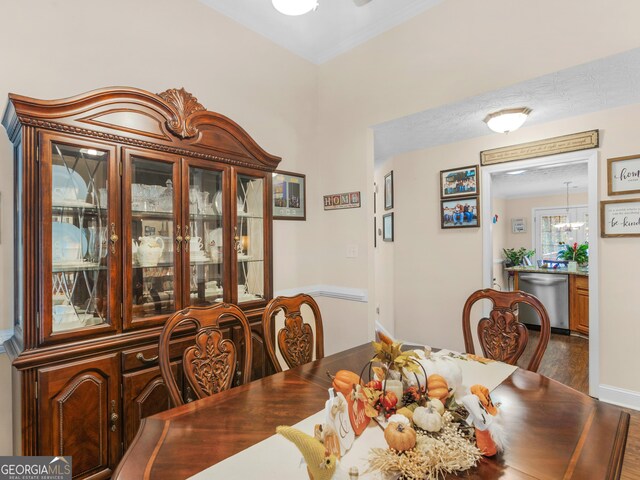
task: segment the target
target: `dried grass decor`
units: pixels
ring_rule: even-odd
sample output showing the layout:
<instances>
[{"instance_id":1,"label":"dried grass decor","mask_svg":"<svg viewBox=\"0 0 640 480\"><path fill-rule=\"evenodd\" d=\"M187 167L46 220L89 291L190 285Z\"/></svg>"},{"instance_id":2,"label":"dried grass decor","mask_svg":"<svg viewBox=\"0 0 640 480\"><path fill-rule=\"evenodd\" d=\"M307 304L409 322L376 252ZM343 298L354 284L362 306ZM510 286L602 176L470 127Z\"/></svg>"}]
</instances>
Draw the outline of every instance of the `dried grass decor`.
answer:
<instances>
[{"instance_id":1,"label":"dried grass decor","mask_svg":"<svg viewBox=\"0 0 640 480\"><path fill-rule=\"evenodd\" d=\"M371 450L369 455L370 471L378 470L386 476L394 478L401 478L409 480L436 480L443 477L449 473L461 472L475 466L482 455L480 451L476 446L473 437L469 438L459 427L458 423L454 421L453 416L450 412L445 412L443 416L444 427L438 434L429 434L418 431L416 447L412 449L401 453L391 449L376 448Z\"/></svg>"}]
</instances>

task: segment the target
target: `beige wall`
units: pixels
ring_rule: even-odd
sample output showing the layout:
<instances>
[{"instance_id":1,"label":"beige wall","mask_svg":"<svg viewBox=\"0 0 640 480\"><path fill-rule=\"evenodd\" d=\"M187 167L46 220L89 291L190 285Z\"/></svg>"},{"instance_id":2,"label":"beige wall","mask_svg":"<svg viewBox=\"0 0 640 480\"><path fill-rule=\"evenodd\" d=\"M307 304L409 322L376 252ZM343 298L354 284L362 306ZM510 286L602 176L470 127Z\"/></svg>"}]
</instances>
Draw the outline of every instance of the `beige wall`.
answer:
<instances>
[{"instance_id":1,"label":"beige wall","mask_svg":"<svg viewBox=\"0 0 640 480\"><path fill-rule=\"evenodd\" d=\"M582 0L529 2L506 0L448 0L394 29L319 67L319 155L323 162L322 191L368 190L374 179L368 129L372 125L431 108L640 46L634 19L640 15L640 2L606 2L602 0ZM624 115L638 110L631 107L527 128L505 135L493 135L396 157L393 161L396 191L395 294L396 335L450 348L463 348L459 314L467 294L482 286L482 229L440 231L438 217L438 171L476 162L481 150L600 127L603 131L601 157L629 155L637 151L632 120ZM640 393L640 378L625 374L617 365L640 368L640 360L634 357L631 336L626 335L636 314L625 298L632 297L638 288L638 276L623 275L619 272L638 271L637 239L609 239L601 241L601 382ZM374 274L373 261L346 265L342 259L343 241L336 235L315 248L323 260L322 273L324 283L363 288ZM365 201L363 211L351 211L349 215L321 217L320 232L339 232L343 238L368 239L372 206ZM527 35L522 35L522 25L526 25ZM606 172L601 159L601 175Z\"/></svg>"},{"instance_id":2,"label":"beige wall","mask_svg":"<svg viewBox=\"0 0 640 480\"><path fill-rule=\"evenodd\" d=\"M104 3L82 0L27 0L19 2L2 2L2 16L8 20L0 31L0 55L3 73L0 77L0 100L12 92L45 99L65 97L108 85L136 86L155 92L182 86L194 94L206 108L225 114L240 124L269 152L284 157L279 168L305 173L309 177L308 200L317 199L320 194L316 180L320 172L316 162L317 90L317 67L244 28L196 0L137 0L134 4L125 0ZM321 214L316 202L310 200L307 212L308 222L277 221L274 228L275 288L282 289L317 283L318 264L308 256L308 243L314 234L311 228ZM0 248L0 330L11 327L13 278L12 225L12 202L11 149L4 130L0 136L0 158L3 174L0 178L0 190L2 197L2 242Z\"/></svg>"},{"instance_id":3,"label":"beige wall","mask_svg":"<svg viewBox=\"0 0 640 480\"><path fill-rule=\"evenodd\" d=\"M491 230L493 243L493 286L501 290L508 290L503 264L503 248L507 248L507 244L506 240L507 234L507 227L510 223L507 212L507 200L499 198L492 199L491 216L497 215L498 219L496 223L488 226Z\"/></svg>"},{"instance_id":4,"label":"beige wall","mask_svg":"<svg viewBox=\"0 0 640 480\"><path fill-rule=\"evenodd\" d=\"M470 158L477 158L478 151L505 145L504 137L494 135L397 156L394 160L394 173L397 183L399 219L416 218L420 221L397 221L398 239L396 243L395 262L407 275L396 276L396 329L399 335L452 348L463 348L459 324L462 306L469 293L482 286L482 228L445 231L440 230L437 205L438 193L437 186L439 171L468 163ZM600 291L600 383L640 393L640 377L626 373L619 365L624 364L631 369L640 368L640 362L634 354L636 339L627 332L634 331L637 314L634 304L628 301L640 288L640 271L639 240L631 238L600 238L596 235L593 240L599 243ZM509 144L513 144L596 128L602 129L603 141L599 150L599 199L606 200L606 158L628 155L640 150L640 141L634 133L634 126L640 119L640 105L634 105L530 127L509 134ZM412 250L412 244L425 246L417 257ZM426 310L422 315L414 299L419 297ZM415 191L426 182L426 187L418 196ZM426 210L419 205L431 205ZM429 271L431 275L419 275Z\"/></svg>"},{"instance_id":5,"label":"beige wall","mask_svg":"<svg viewBox=\"0 0 640 480\"><path fill-rule=\"evenodd\" d=\"M395 201L393 210L384 210L385 175L393 170L393 160L392 158L375 169L375 181L378 191L376 198L376 215L377 219L376 228L377 246L374 250L375 292L375 305L376 311L375 320L389 333L395 336L394 302L395 282L395 263L394 258L395 242L383 242L383 235L378 235L377 231L383 231L383 215L388 213L395 212Z\"/></svg>"},{"instance_id":6,"label":"beige wall","mask_svg":"<svg viewBox=\"0 0 640 480\"><path fill-rule=\"evenodd\" d=\"M269 152L283 157L280 168L307 174L308 180L307 222L278 221L274 223L275 290L318 284L319 270L317 259L309 255L309 244L317 234L312 228L321 213L317 180L320 173L316 156L317 124L317 67L268 41L195 0L116 0L106 3L82 0L26 0L19 2L2 2L3 27L0 31L0 99L6 99L9 92L47 99L65 97L108 85L136 86L155 92L182 86L194 94L206 108L225 114L240 124ZM2 242L0 246L0 330L11 328L13 301L12 198L13 194L12 153L6 134L0 132L0 161L3 173L0 177ZM10 427L4 424L10 414L9 382L5 376L7 357L0 353L0 455L10 453ZM336 321L334 316L327 316L327 322Z\"/></svg>"},{"instance_id":7,"label":"beige wall","mask_svg":"<svg viewBox=\"0 0 640 480\"><path fill-rule=\"evenodd\" d=\"M584 62L640 46L636 20L640 15L640 2L606 2L602 0L540 0L536 2L505 0L449 0L339 57L316 68L193 0L140 0L133 4L124 0L101 3L84 0L25 0L2 4L4 22L0 38L3 73L0 77L0 97L11 91L42 98L56 98L107 85L131 85L157 92L173 86L184 86L211 110L222 112L241 124L267 151L284 157L281 168L308 174L308 222L275 222L275 288L280 289L321 283L376 291L372 242L373 137L369 128L377 123L455 101ZM468 293L481 285L481 229L441 232L437 227L437 171L476 160L481 149L594 128L605 128L602 156L620 156L638 152L632 118L610 112L522 130L506 137L495 135L403 156L395 170L397 240L394 244L396 279L408 287L396 287L396 335L460 349L459 310ZM640 367L629 334L634 313L625 299L638 290L638 279L619 272L638 271L637 239L609 239L601 241L602 381L640 392L640 380L624 374ZM2 214L2 242L0 252L0 330L11 326L12 258L10 147L4 135L0 135ZM351 329L331 348L359 342L373 326L373 304L350 303L329 299L322 305L325 322L335 322L326 331L338 331L337 324L348 317ZM322 212L321 194L361 190L363 208L334 212ZM345 245L358 245L359 257L345 261Z\"/></svg>"}]
</instances>

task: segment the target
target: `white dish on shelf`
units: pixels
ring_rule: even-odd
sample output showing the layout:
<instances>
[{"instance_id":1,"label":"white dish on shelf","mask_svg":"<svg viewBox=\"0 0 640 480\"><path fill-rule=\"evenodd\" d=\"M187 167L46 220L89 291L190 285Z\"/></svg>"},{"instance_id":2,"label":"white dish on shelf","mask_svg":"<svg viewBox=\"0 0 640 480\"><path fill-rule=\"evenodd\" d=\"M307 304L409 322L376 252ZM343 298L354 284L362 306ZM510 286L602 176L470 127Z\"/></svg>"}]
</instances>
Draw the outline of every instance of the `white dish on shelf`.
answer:
<instances>
[{"instance_id":1,"label":"white dish on shelf","mask_svg":"<svg viewBox=\"0 0 640 480\"><path fill-rule=\"evenodd\" d=\"M217 214L222 214L222 193L223 192L219 191L215 194L213 201L213 205L214 213Z\"/></svg>"},{"instance_id":2,"label":"white dish on shelf","mask_svg":"<svg viewBox=\"0 0 640 480\"><path fill-rule=\"evenodd\" d=\"M53 200L52 207L65 207L88 208L95 208L96 205L86 202L78 200L68 200L58 199L54 198Z\"/></svg>"},{"instance_id":3,"label":"white dish on shelf","mask_svg":"<svg viewBox=\"0 0 640 480\"><path fill-rule=\"evenodd\" d=\"M244 254L237 254L237 260L239 261L243 261L252 260L253 258L254 257Z\"/></svg>"},{"instance_id":4,"label":"white dish on shelf","mask_svg":"<svg viewBox=\"0 0 640 480\"><path fill-rule=\"evenodd\" d=\"M70 261L62 260L54 260L53 264L53 268L68 268L81 267L87 269L99 267L100 265L99 263L80 260L68 260Z\"/></svg>"},{"instance_id":5,"label":"white dish on shelf","mask_svg":"<svg viewBox=\"0 0 640 480\"><path fill-rule=\"evenodd\" d=\"M62 165L52 165L52 194L53 202L56 203L59 201L76 201L85 202L88 190L85 182L79 173Z\"/></svg>"},{"instance_id":6,"label":"white dish on shelf","mask_svg":"<svg viewBox=\"0 0 640 480\"><path fill-rule=\"evenodd\" d=\"M82 262L80 258L65 258L74 245L78 246L74 248L78 251L74 255L78 257L82 257L86 256L88 244L87 239L81 229L69 223L61 222L52 222L52 255L54 264L65 262Z\"/></svg>"},{"instance_id":7,"label":"white dish on shelf","mask_svg":"<svg viewBox=\"0 0 640 480\"><path fill-rule=\"evenodd\" d=\"M258 296L257 295L245 293L238 296L238 302L245 302L247 301L258 300L262 298Z\"/></svg>"}]
</instances>

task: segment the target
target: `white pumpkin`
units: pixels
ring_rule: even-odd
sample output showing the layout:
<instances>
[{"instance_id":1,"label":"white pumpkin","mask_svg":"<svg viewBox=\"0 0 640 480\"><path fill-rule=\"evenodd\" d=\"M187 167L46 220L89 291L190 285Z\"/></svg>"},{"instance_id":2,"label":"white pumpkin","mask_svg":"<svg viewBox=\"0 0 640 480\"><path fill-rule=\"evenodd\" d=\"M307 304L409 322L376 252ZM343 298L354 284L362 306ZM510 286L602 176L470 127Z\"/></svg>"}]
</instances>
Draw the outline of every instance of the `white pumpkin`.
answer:
<instances>
[{"instance_id":1,"label":"white pumpkin","mask_svg":"<svg viewBox=\"0 0 640 480\"><path fill-rule=\"evenodd\" d=\"M441 415L443 415L445 411L445 407L443 403L440 399L436 398L432 398L427 404L427 407L431 406L435 410Z\"/></svg>"},{"instance_id":2,"label":"white pumpkin","mask_svg":"<svg viewBox=\"0 0 640 480\"><path fill-rule=\"evenodd\" d=\"M389 423L393 422L406 425L408 426L412 423L411 422L407 417L401 414L395 414L390 416L388 420Z\"/></svg>"},{"instance_id":3,"label":"white pumpkin","mask_svg":"<svg viewBox=\"0 0 640 480\"><path fill-rule=\"evenodd\" d=\"M441 430L443 424L442 417L432 406L427 407L418 407L414 412L413 421L416 426L428 432L437 432Z\"/></svg>"}]
</instances>

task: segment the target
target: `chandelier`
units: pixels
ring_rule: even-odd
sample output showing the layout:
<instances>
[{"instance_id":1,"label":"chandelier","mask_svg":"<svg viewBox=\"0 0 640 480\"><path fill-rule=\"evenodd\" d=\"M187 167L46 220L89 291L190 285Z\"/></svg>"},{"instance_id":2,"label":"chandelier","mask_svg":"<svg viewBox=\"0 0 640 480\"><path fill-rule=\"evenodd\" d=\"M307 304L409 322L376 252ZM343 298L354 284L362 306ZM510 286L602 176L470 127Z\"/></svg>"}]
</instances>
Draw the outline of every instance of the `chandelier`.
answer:
<instances>
[{"instance_id":1,"label":"chandelier","mask_svg":"<svg viewBox=\"0 0 640 480\"><path fill-rule=\"evenodd\" d=\"M562 231L570 232L578 229L584 226L585 222L560 222L553 225L553 227ZM566 186L566 213L567 219L569 216L569 185L573 182L568 181L564 182Z\"/></svg>"}]
</instances>

